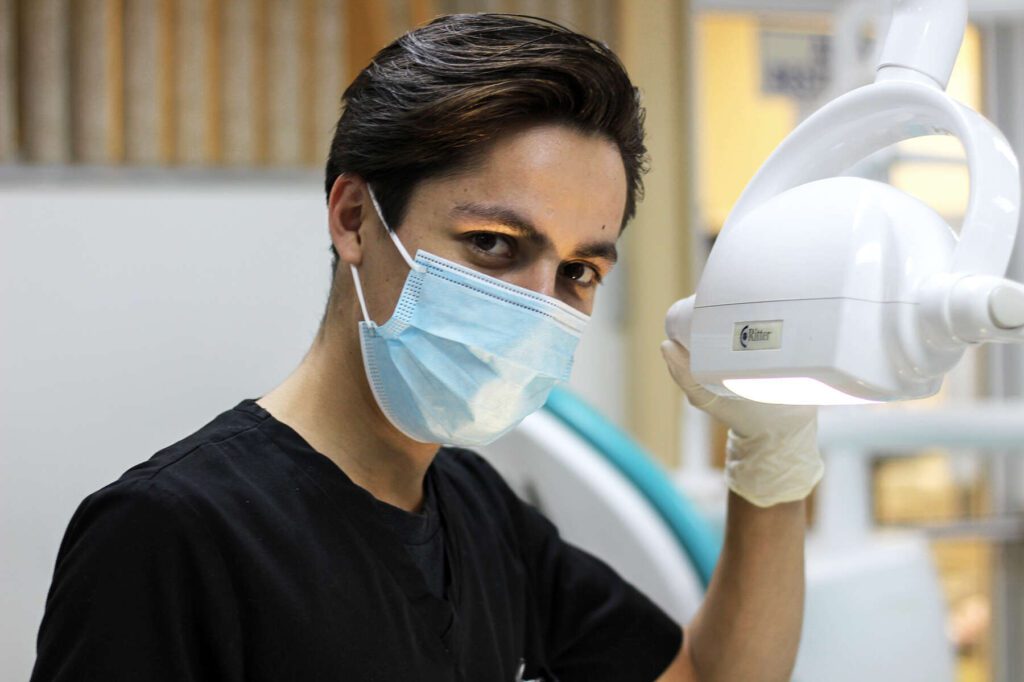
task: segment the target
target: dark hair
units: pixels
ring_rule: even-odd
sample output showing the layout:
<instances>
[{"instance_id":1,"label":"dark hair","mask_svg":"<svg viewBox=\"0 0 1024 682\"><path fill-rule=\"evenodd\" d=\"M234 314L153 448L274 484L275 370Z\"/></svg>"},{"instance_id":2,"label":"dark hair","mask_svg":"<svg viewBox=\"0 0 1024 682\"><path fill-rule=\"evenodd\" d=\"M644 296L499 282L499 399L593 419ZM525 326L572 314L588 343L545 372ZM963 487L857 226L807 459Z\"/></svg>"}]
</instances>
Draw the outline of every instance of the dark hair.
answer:
<instances>
[{"instance_id":1,"label":"dark hair","mask_svg":"<svg viewBox=\"0 0 1024 682\"><path fill-rule=\"evenodd\" d=\"M405 34L380 51L348 87L342 96L343 112L337 124L326 166L325 189L328 197L339 174L355 173L372 185L387 223L396 229L403 221L409 198L420 180L458 173L472 166L500 136L535 124L558 122L584 133L602 135L618 146L623 160L628 187L622 227L634 216L647 162L643 128L644 114L639 95L618 58L606 45L549 20L519 15L486 13L446 15Z\"/></svg>"}]
</instances>

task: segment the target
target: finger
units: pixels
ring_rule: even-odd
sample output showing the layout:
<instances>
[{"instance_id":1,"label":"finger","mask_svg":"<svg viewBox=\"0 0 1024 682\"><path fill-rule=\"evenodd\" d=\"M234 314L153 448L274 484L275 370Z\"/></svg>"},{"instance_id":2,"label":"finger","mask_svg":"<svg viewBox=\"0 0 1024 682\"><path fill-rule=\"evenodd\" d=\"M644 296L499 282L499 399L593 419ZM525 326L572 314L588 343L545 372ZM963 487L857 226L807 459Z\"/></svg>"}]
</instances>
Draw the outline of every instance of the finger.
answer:
<instances>
[{"instance_id":1,"label":"finger","mask_svg":"<svg viewBox=\"0 0 1024 682\"><path fill-rule=\"evenodd\" d=\"M709 391L698 383L691 374L690 367L690 355L687 349L677 342L670 340L666 340L661 343L661 351L671 374L676 382L684 391L693 406L702 410L718 399L717 395Z\"/></svg>"}]
</instances>

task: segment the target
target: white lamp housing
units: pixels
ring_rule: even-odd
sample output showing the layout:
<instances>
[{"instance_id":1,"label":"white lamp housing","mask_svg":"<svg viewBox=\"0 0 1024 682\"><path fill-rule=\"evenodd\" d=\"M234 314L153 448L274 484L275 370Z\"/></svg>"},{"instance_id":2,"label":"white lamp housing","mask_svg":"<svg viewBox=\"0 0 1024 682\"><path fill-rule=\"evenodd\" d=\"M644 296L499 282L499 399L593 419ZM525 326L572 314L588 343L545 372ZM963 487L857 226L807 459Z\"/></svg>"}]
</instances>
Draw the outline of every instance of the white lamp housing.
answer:
<instances>
[{"instance_id":1,"label":"white lamp housing","mask_svg":"<svg viewBox=\"0 0 1024 682\"><path fill-rule=\"evenodd\" d=\"M1018 229L1021 187L1018 163L1003 135L983 117L952 99L943 91L964 31L966 12L964 0L911 0L897 2L877 81L834 100L803 122L775 151L741 195L713 247L695 295L674 304L665 320L668 336L690 348L693 377L714 392L766 402L827 405L919 398L934 394L968 345L985 341L1024 342L1024 285L1003 279ZM837 175L869 154L901 140L932 134L954 134L964 147L970 174L971 195L959 237L934 210L911 196L881 182Z\"/></svg>"}]
</instances>

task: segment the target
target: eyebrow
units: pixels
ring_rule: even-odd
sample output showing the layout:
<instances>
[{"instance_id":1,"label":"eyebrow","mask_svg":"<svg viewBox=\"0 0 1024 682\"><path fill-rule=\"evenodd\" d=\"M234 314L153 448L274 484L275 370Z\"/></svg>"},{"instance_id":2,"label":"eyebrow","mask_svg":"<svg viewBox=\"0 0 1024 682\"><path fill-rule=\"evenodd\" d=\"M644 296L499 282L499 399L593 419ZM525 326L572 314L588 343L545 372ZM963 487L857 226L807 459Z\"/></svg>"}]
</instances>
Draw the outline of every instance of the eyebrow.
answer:
<instances>
[{"instance_id":1,"label":"eyebrow","mask_svg":"<svg viewBox=\"0 0 1024 682\"><path fill-rule=\"evenodd\" d=\"M529 219L514 209L508 207L471 202L456 205L451 213L468 215L501 225L515 232L520 236L538 246L551 246L551 239L539 230ZM572 258L600 258L615 264L619 260L615 241L593 241L578 245L572 254Z\"/></svg>"}]
</instances>

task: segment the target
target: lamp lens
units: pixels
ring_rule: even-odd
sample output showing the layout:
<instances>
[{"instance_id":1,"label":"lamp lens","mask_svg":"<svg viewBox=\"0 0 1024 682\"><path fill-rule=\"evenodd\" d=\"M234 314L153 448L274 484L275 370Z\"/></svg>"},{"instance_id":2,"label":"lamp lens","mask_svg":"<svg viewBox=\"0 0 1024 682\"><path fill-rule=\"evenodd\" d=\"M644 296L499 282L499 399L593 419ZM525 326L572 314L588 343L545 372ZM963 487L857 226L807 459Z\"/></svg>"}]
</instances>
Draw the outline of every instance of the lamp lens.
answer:
<instances>
[{"instance_id":1,"label":"lamp lens","mask_svg":"<svg viewBox=\"0 0 1024 682\"><path fill-rule=\"evenodd\" d=\"M725 379L722 383L727 389L744 398L758 402L780 404L803 405L846 405L874 403L879 401L868 400L850 395L818 380L808 377L779 377L769 378Z\"/></svg>"}]
</instances>

